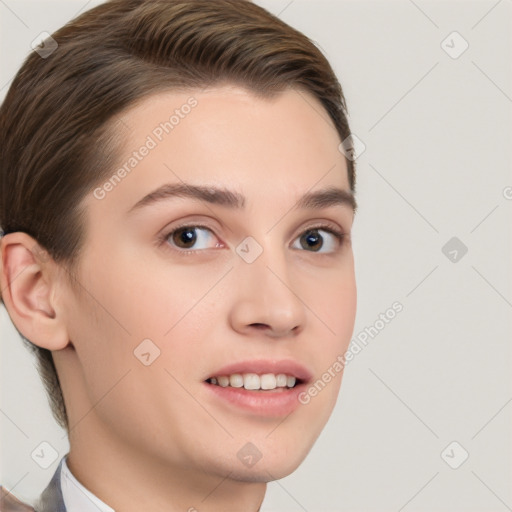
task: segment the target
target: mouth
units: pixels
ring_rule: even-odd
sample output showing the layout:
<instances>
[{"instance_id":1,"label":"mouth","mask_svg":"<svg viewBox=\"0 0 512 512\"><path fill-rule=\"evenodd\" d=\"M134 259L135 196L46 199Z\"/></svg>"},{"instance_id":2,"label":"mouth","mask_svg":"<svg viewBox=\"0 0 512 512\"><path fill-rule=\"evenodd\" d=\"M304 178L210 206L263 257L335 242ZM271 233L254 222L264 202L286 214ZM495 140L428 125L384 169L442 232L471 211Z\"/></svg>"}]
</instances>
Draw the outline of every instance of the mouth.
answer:
<instances>
[{"instance_id":1,"label":"mouth","mask_svg":"<svg viewBox=\"0 0 512 512\"><path fill-rule=\"evenodd\" d=\"M298 396L312 379L312 374L303 366L293 361L288 360L282 361L255 360L232 364L217 370L203 381L214 400L231 409L234 407L255 414L259 417L280 417L288 415L300 405Z\"/></svg>"},{"instance_id":2,"label":"mouth","mask_svg":"<svg viewBox=\"0 0 512 512\"><path fill-rule=\"evenodd\" d=\"M242 388L253 391L283 391L287 389L291 389L303 383L303 380L292 375L288 375L283 373L276 374L272 373L257 374L257 373L234 373L230 375L221 375L209 378L205 381L206 383L224 388L228 387L235 388Z\"/></svg>"}]
</instances>

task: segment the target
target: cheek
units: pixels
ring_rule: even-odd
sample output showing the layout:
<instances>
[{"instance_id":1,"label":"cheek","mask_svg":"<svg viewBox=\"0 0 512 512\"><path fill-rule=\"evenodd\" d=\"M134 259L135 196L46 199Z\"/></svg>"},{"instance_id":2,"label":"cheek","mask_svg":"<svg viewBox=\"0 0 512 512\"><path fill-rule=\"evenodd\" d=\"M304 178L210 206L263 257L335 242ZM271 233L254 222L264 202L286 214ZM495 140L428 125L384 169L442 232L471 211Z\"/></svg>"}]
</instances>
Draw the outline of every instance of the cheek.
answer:
<instances>
[{"instance_id":1,"label":"cheek","mask_svg":"<svg viewBox=\"0 0 512 512\"><path fill-rule=\"evenodd\" d=\"M226 269L209 266L175 264L162 258L155 261L138 253L132 247L130 259L119 260L109 273L109 277L96 284L100 287L99 295L117 321L124 326L131 336L133 343L138 339L150 338L156 342L167 342L174 332L187 322L189 315L196 315L200 312L208 317L207 313L202 312L205 295L213 288ZM188 322L188 328L193 330L203 323L197 322L192 324Z\"/></svg>"},{"instance_id":2,"label":"cheek","mask_svg":"<svg viewBox=\"0 0 512 512\"><path fill-rule=\"evenodd\" d=\"M190 428L189 418L198 414L197 405L183 388L194 375L194 362L202 359L193 335L193 326L188 316L178 323L182 314L168 315L162 325L150 326L143 321L151 317L152 307L139 309L130 326L130 334L126 333L112 317L115 313L114 308L108 312L94 303L92 309L75 321L76 331L82 331L76 342L79 365L77 369L83 376L84 399L80 401L81 409L76 411L76 418L88 418L92 404L101 422L127 442L145 445L148 450L154 449L154 438L149 439L147 435L148 423L147 418L153 418L153 434L165 439L171 432L176 439ZM177 323L167 336L162 336L162 327L168 328Z\"/></svg>"},{"instance_id":3,"label":"cheek","mask_svg":"<svg viewBox=\"0 0 512 512\"><path fill-rule=\"evenodd\" d=\"M317 291L315 303L317 309L321 327L325 334L324 339L329 347L333 350L340 350L347 347L353 332L355 322L357 306L357 291L354 271L347 271L336 275L331 279L326 281L325 286Z\"/></svg>"},{"instance_id":4,"label":"cheek","mask_svg":"<svg viewBox=\"0 0 512 512\"><path fill-rule=\"evenodd\" d=\"M141 344L145 343L151 348L154 343L154 352L160 350L159 361L166 361L166 366L176 366L176 361L191 360L195 345L188 342L203 334L215 313L212 308L206 310L201 299L218 278L212 270L201 272L196 269L164 263L143 265L144 259L134 247L122 247L103 262L98 251L91 250L86 259L88 265L83 269L81 280L85 290L82 297L76 299L70 309L70 337L75 343L80 360L89 373L91 388L101 392L105 377L129 368L134 364L141 365L135 353Z\"/></svg>"},{"instance_id":5,"label":"cheek","mask_svg":"<svg viewBox=\"0 0 512 512\"><path fill-rule=\"evenodd\" d=\"M316 429L315 435L319 434L320 430L328 419L338 398L344 372L344 357L352 337L355 321L357 305L357 290L353 265L350 264L321 281L316 289L310 289L309 294L311 302L311 308L316 315L312 315L312 322L316 324L314 330L317 334L317 343L313 344L308 343L307 349L308 359L315 362L315 374L313 380L300 400L303 407L302 412L305 418L315 418L314 424ZM318 344L323 348L318 351Z\"/></svg>"}]
</instances>

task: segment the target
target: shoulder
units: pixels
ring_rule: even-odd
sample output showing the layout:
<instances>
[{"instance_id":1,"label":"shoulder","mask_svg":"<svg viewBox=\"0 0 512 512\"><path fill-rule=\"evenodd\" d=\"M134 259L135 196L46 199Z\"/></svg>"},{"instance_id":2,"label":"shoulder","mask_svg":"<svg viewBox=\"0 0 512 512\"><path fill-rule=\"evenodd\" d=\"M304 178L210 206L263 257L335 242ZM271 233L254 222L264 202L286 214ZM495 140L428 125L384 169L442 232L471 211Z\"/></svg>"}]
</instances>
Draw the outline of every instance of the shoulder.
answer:
<instances>
[{"instance_id":1,"label":"shoulder","mask_svg":"<svg viewBox=\"0 0 512 512\"><path fill-rule=\"evenodd\" d=\"M61 490L61 485L60 474L64 458L62 458L48 485L33 505L28 504L21 501L8 491L4 487L0 486L0 512L66 512L66 509Z\"/></svg>"},{"instance_id":2,"label":"shoulder","mask_svg":"<svg viewBox=\"0 0 512 512\"><path fill-rule=\"evenodd\" d=\"M28 504L24 503L19 500L2 486L0 486L0 512L28 512L30 511L34 512L34 508Z\"/></svg>"}]
</instances>

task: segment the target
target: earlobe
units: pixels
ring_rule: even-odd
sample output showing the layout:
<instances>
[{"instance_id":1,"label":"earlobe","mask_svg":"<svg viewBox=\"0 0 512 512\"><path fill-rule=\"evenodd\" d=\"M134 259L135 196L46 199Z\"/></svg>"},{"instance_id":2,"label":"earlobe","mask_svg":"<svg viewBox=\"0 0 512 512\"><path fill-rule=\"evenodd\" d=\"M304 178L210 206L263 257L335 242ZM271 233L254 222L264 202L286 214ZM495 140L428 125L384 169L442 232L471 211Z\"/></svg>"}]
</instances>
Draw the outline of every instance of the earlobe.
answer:
<instances>
[{"instance_id":1,"label":"earlobe","mask_svg":"<svg viewBox=\"0 0 512 512\"><path fill-rule=\"evenodd\" d=\"M0 240L1 269L0 280L3 301L13 322L24 337L36 345L49 350L59 350L65 348L69 342L64 317L64 311L59 309L58 294L55 293L59 284L56 280L55 263L31 236L22 232L14 232L3 236Z\"/></svg>"}]
</instances>

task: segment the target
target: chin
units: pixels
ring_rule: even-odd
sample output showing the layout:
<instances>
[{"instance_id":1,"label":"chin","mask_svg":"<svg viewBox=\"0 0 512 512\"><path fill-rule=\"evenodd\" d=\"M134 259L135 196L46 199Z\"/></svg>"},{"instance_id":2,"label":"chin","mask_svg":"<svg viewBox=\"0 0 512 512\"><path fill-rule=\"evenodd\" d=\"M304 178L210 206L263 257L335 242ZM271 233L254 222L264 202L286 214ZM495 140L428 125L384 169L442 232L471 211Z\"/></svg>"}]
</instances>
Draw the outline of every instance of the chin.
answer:
<instances>
[{"instance_id":1,"label":"chin","mask_svg":"<svg viewBox=\"0 0 512 512\"><path fill-rule=\"evenodd\" d=\"M224 474L231 472L230 478L234 480L252 482L268 482L281 479L293 473L303 462L314 443L315 439L292 439L288 438L288 442L283 437L274 439L260 439L247 443L245 450L237 448L237 456L223 460ZM249 453L252 457L243 457ZM258 452L254 447L258 446Z\"/></svg>"},{"instance_id":2,"label":"chin","mask_svg":"<svg viewBox=\"0 0 512 512\"><path fill-rule=\"evenodd\" d=\"M249 482L269 482L281 479L291 474L299 467L303 460L304 459L284 461L277 463L269 464L260 466L261 461L260 461L252 467L242 468L238 465L235 469L232 466L230 469L231 473L229 478L236 481Z\"/></svg>"}]
</instances>

